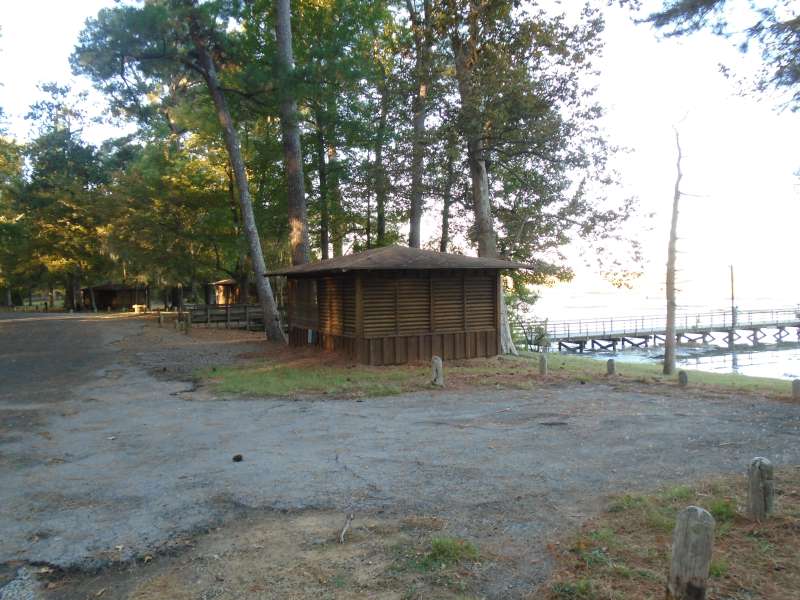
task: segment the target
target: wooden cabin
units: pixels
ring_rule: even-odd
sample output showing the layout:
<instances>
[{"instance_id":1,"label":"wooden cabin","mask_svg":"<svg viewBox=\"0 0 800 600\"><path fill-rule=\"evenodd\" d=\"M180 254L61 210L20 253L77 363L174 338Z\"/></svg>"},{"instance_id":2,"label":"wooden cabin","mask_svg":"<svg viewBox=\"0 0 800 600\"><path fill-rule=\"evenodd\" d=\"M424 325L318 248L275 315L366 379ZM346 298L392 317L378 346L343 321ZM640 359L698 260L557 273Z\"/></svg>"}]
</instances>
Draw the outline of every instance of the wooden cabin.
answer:
<instances>
[{"instance_id":1,"label":"wooden cabin","mask_svg":"<svg viewBox=\"0 0 800 600\"><path fill-rule=\"evenodd\" d=\"M248 294L243 298L240 286L236 279L228 278L207 284L206 293L206 304L227 305L244 304L257 302L257 294L254 283L249 284Z\"/></svg>"},{"instance_id":2,"label":"wooden cabin","mask_svg":"<svg viewBox=\"0 0 800 600\"><path fill-rule=\"evenodd\" d=\"M149 305L149 288L145 285L137 285L108 283L82 289L83 307L87 310L92 310L92 292L94 295L95 305L98 310L129 310L135 305Z\"/></svg>"},{"instance_id":3,"label":"wooden cabin","mask_svg":"<svg viewBox=\"0 0 800 600\"><path fill-rule=\"evenodd\" d=\"M500 259L469 257L396 246L390 246L284 269L270 274L287 276L287 314L290 344L296 346L315 344L325 349L340 352L356 362L374 365L388 365L430 360L435 354L447 359L453 359L496 356L500 351L499 319L500 277L503 270L532 267Z\"/></svg>"}]
</instances>

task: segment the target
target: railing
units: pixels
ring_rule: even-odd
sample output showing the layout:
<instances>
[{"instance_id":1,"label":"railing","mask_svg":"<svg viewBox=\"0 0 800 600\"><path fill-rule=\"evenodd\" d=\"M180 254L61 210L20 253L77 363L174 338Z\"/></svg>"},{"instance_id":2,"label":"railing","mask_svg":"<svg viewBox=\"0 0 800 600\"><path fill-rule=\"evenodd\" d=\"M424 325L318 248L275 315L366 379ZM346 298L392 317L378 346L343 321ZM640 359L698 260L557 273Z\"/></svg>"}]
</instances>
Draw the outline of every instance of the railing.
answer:
<instances>
[{"instance_id":1,"label":"railing","mask_svg":"<svg viewBox=\"0 0 800 600\"><path fill-rule=\"evenodd\" d=\"M187 308L178 315L178 320L186 326L220 324L224 324L226 328L233 327L250 329L263 326L263 311L260 305L201 305L195 307Z\"/></svg>"},{"instance_id":2,"label":"railing","mask_svg":"<svg viewBox=\"0 0 800 600\"><path fill-rule=\"evenodd\" d=\"M666 316L651 316L649 317L619 317L590 320L518 322L514 327L515 333L529 345L539 345L545 339L550 342L597 338L638 337L651 336L664 333L666 329ZM719 311L691 314L685 313L676 316L676 332L681 333L725 331L735 328L747 329L753 327L795 326L800 324L800 307L788 308L752 310Z\"/></svg>"}]
</instances>

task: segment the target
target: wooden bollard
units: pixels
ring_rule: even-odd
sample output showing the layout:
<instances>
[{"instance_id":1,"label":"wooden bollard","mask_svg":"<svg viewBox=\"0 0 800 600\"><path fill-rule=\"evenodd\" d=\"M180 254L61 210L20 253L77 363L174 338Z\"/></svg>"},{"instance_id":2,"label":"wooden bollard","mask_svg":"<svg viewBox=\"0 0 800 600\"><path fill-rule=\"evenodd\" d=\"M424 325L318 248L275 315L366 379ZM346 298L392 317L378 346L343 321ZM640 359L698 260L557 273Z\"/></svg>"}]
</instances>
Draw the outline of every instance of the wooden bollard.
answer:
<instances>
[{"instance_id":1,"label":"wooden bollard","mask_svg":"<svg viewBox=\"0 0 800 600\"><path fill-rule=\"evenodd\" d=\"M542 376L546 376L548 373L548 363L546 355L541 354L539 358L539 374Z\"/></svg>"},{"instance_id":2,"label":"wooden bollard","mask_svg":"<svg viewBox=\"0 0 800 600\"><path fill-rule=\"evenodd\" d=\"M751 462L748 468L748 511L751 517L758 522L764 521L773 511L774 507L774 471L772 463L768 459L761 457L756 457Z\"/></svg>"},{"instance_id":3,"label":"wooden bollard","mask_svg":"<svg viewBox=\"0 0 800 600\"><path fill-rule=\"evenodd\" d=\"M607 375L616 375L616 364L614 359L612 358L613 359L608 359L607 364Z\"/></svg>"},{"instance_id":4,"label":"wooden bollard","mask_svg":"<svg viewBox=\"0 0 800 600\"><path fill-rule=\"evenodd\" d=\"M679 386L682 387L687 387L688 385L688 374L686 371L682 370L678 372L678 378Z\"/></svg>"},{"instance_id":5,"label":"wooden bollard","mask_svg":"<svg viewBox=\"0 0 800 600\"><path fill-rule=\"evenodd\" d=\"M163 326L163 314L160 312L159 311L158 318L158 326L161 327Z\"/></svg>"},{"instance_id":6,"label":"wooden bollard","mask_svg":"<svg viewBox=\"0 0 800 600\"><path fill-rule=\"evenodd\" d=\"M443 387L444 385L443 362L440 356L432 356L432 384L438 386Z\"/></svg>"},{"instance_id":7,"label":"wooden bollard","mask_svg":"<svg viewBox=\"0 0 800 600\"><path fill-rule=\"evenodd\" d=\"M800 379L795 379L792 383L792 394L793 400L800 401Z\"/></svg>"},{"instance_id":8,"label":"wooden bollard","mask_svg":"<svg viewBox=\"0 0 800 600\"><path fill-rule=\"evenodd\" d=\"M689 506L678 514L673 534L671 563L666 592L666 600L702 600L706 598L707 587L714 537L715 520L709 512L699 507Z\"/></svg>"}]
</instances>

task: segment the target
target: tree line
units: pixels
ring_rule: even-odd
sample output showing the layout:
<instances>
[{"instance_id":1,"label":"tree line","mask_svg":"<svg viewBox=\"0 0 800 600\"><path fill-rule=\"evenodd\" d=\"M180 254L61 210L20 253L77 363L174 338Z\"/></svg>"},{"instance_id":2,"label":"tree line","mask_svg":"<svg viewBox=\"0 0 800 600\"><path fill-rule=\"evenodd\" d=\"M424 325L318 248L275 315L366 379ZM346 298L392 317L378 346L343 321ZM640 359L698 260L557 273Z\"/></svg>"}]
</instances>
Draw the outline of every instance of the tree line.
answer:
<instances>
[{"instance_id":1,"label":"tree line","mask_svg":"<svg viewBox=\"0 0 800 600\"><path fill-rule=\"evenodd\" d=\"M180 284L190 293L221 275L256 284L274 337L281 337L272 289L263 274L271 268L396 243L445 251L477 250L479 256L501 256L538 265L534 272L516 275L510 296L525 300L525 284L572 276L560 250L574 238L601 240L617 236L634 203L615 195L609 161L614 152L599 127L603 111L595 99L596 67L602 48L602 10L590 3L574 14L510 0L296 0L148 0L134 5L115 5L87 21L70 60L75 73L89 77L108 101L108 119L135 125L134 133L93 146L81 139L86 99L55 83L42 86L43 97L27 115L37 134L24 146L0 136L0 277L7 302L31 289L64 288L67 306L77 306L80 287L108 281L139 281L159 288Z\"/></svg>"}]
</instances>

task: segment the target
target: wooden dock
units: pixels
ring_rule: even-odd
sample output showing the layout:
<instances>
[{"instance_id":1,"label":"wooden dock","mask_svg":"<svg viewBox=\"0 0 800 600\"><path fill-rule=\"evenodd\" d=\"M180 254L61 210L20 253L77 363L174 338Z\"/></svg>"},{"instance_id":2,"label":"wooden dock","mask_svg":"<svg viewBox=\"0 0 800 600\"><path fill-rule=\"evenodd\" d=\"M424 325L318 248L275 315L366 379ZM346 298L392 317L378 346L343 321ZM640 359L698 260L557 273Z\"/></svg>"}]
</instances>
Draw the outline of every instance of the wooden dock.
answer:
<instances>
[{"instance_id":1,"label":"wooden dock","mask_svg":"<svg viewBox=\"0 0 800 600\"><path fill-rule=\"evenodd\" d=\"M583 352L587 350L615 350L630 347L644 347L664 341L666 333L666 318L649 316L566 321L536 321L515 324L514 329L517 339L523 339L527 349L550 349L556 346L559 351ZM717 334L725 334L725 340L730 346L744 336L755 345L769 335L763 330L776 330L771 333L776 342L785 341L791 334L790 329L795 329L796 340L800 342L800 307L774 309L722 311L692 314L680 314L676 319L676 337L678 343L706 343Z\"/></svg>"}]
</instances>

